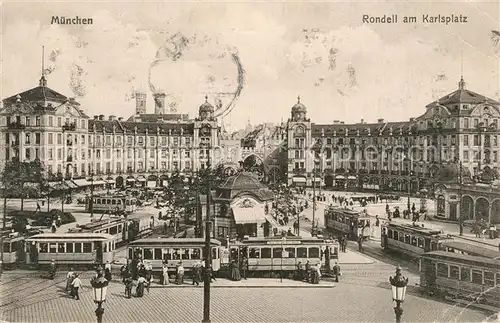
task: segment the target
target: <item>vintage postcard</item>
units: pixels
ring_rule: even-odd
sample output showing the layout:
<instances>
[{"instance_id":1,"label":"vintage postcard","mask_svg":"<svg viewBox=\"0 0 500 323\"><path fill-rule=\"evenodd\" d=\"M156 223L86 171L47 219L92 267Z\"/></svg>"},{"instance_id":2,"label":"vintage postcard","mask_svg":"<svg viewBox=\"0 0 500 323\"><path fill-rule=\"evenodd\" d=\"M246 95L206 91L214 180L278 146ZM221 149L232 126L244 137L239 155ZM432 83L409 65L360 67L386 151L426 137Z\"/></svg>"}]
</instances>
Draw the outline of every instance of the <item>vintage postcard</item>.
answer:
<instances>
[{"instance_id":1,"label":"vintage postcard","mask_svg":"<svg viewBox=\"0 0 500 323\"><path fill-rule=\"evenodd\" d=\"M500 3L496 1L329 1L81 1L1 1L0 130L0 318L1 322L424 322L498 322L500 318Z\"/></svg>"}]
</instances>

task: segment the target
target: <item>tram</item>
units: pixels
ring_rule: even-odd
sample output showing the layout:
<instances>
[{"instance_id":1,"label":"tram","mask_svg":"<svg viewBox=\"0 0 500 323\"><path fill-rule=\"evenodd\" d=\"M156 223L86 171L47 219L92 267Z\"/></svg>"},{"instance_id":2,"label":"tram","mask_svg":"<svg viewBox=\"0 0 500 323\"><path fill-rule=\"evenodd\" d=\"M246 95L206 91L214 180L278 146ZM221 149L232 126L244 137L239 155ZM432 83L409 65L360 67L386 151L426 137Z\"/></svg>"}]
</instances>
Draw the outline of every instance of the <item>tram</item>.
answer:
<instances>
[{"instance_id":1,"label":"tram","mask_svg":"<svg viewBox=\"0 0 500 323\"><path fill-rule=\"evenodd\" d=\"M439 249L443 251L451 252L459 254L483 257L493 259L500 259L500 252L483 247L478 245L474 245L469 243L452 240L444 241L440 244Z\"/></svg>"},{"instance_id":2,"label":"tram","mask_svg":"<svg viewBox=\"0 0 500 323\"><path fill-rule=\"evenodd\" d=\"M31 265L39 265L44 266L50 264L51 260L55 261L57 265L61 265L90 267L98 263L112 262L114 257L115 247L115 242L114 237L108 234L96 233L43 233L26 238L25 253L26 251L26 264Z\"/></svg>"},{"instance_id":3,"label":"tram","mask_svg":"<svg viewBox=\"0 0 500 323\"><path fill-rule=\"evenodd\" d=\"M150 260L152 264L154 272L162 272L163 262L166 262L170 271L175 271L178 263L182 260L185 271L190 272L195 263L204 259L205 245L205 238L160 238L148 238L142 239L132 242L128 245L128 258L130 261L139 256L144 260ZM212 270L215 274L220 268L220 250L221 242L215 239L211 239L212 263Z\"/></svg>"},{"instance_id":4,"label":"tram","mask_svg":"<svg viewBox=\"0 0 500 323\"><path fill-rule=\"evenodd\" d=\"M324 223L326 229L343 234L347 234L348 238L357 241L361 236L364 240L370 237L370 217L360 211L356 211L332 206L324 210Z\"/></svg>"},{"instance_id":5,"label":"tram","mask_svg":"<svg viewBox=\"0 0 500 323\"><path fill-rule=\"evenodd\" d=\"M444 234L440 231L424 227L424 225L408 224L388 222L381 226L381 246L384 251L390 250L399 252L407 256L419 258L424 252L441 250L440 249L439 245L446 241L451 241L453 237Z\"/></svg>"},{"instance_id":6,"label":"tram","mask_svg":"<svg viewBox=\"0 0 500 323\"><path fill-rule=\"evenodd\" d=\"M468 255L454 253L443 251L426 252L420 259L420 284L424 291L434 294L456 298L488 305L498 308L500 303L500 260Z\"/></svg>"},{"instance_id":7,"label":"tram","mask_svg":"<svg viewBox=\"0 0 500 323\"><path fill-rule=\"evenodd\" d=\"M130 214L135 212L137 208L137 198L125 195L105 195L101 196L92 196L93 201L92 206L93 211L102 212L109 212L109 211L121 213L126 213ZM86 212L90 212L90 204L87 200L86 207Z\"/></svg>"},{"instance_id":8,"label":"tram","mask_svg":"<svg viewBox=\"0 0 500 323\"><path fill-rule=\"evenodd\" d=\"M15 268L18 264L24 263L25 257L24 249L25 241L25 237L17 233L9 233L11 234L6 234L2 237L3 245L2 244L3 251L3 255L2 264L3 268L7 269L11 269Z\"/></svg>"},{"instance_id":9,"label":"tram","mask_svg":"<svg viewBox=\"0 0 500 323\"><path fill-rule=\"evenodd\" d=\"M119 245L147 236L153 233L153 227L154 223L150 218L130 219L130 220L118 217L115 217L107 219L99 220L84 224L68 230L71 233L81 232L84 233L102 233L109 234L115 238L115 243Z\"/></svg>"},{"instance_id":10,"label":"tram","mask_svg":"<svg viewBox=\"0 0 500 323\"><path fill-rule=\"evenodd\" d=\"M321 264L322 271L329 272L338 260L340 247L338 241L334 240L327 240L316 237L297 237L293 236L284 238L280 237L256 238L247 237L240 241L229 245L229 262L233 261L240 262L243 256L247 258L248 262L248 269L251 276L261 275L266 272L282 272L288 274L295 272L300 261L304 265L308 262L313 265Z\"/></svg>"}]
</instances>

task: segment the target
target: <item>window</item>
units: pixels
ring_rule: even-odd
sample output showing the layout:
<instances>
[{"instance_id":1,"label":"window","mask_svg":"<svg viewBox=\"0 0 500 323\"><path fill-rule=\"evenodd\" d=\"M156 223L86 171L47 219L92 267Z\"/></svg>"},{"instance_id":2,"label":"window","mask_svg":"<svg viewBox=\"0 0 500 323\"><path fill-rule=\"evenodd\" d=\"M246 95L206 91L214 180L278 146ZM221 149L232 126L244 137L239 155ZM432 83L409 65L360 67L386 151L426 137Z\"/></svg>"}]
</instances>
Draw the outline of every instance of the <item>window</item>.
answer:
<instances>
[{"instance_id":1,"label":"window","mask_svg":"<svg viewBox=\"0 0 500 323\"><path fill-rule=\"evenodd\" d=\"M191 254L191 259L196 260L202 259L201 258L201 252L199 248L194 248L196 249L191 249L192 253Z\"/></svg>"},{"instance_id":2,"label":"window","mask_svg":"<svg viewBox=\"0 0 500 323\"><path fill-rule=\"evenodd\" d=\"M469 128L469 120L470 119L466 118L464 120L464 128L467 129ZM466 107L464 104L464 108Z\"/></svg>"},{"instance_id":3,"label":"window","mask_svg":"<svg viewBox=\"0 0 500 323\"><path fill-rule=\"evenodd\" d=\"M48 133L48 144L53 144L53 135L52 133Z\"/></svg>"},{"instance_id":4,"label":"window","mask_svg":"<svg viewBox=\"0 0 500 323\"><path fill-rule=\"evenodd\" d=\"M319 248L315 247L310 247L309 250L309 258L320 258L320 253Z\"/></svg>"},{"instance_id":5,"label":"window","mask_svg":"<svg viewBox=\"0 0 500 323\"><path fill-rule=\"evenodd\" d=\"M48 123L51 128L53 125L53 118L54 117L50 116L48 118Z\"/></svg>"},{"instance_id":6,"label":"window","mask_svg":"<svg viewBox=\"0 0 500 323\"><path fill-rule=\"evenodd\" d=\"M496 286L500 286L500 272L497 272L496 275Z\"/></svg>"},{"instance_id":7,"label":"window","mask_svg":"<svg viewBox=\"0 0 500 323\"><path fill-rule=\"evenodd\" d=\"M419 237L418 240L418 247L423 249L424 247L424 239Z\"/></svg>"},{"instance_id":8,"label":"window","mask_svg":"<svg viewBox=\"0 0 500 323\"><path fill-rule=\"evenodd\" d=\"M40 243L39 246L39 253L47 253L48 251L48 244L46 243Z\"/></svg>"},{"instance_id":9,"label":"window","mask_svg":"<svg viewBox=\"0 0 500 323\"><path fill-rule=\"evenodd\" d=\"M478 119L474 119L473 122L473 127L477 127L479 122L479 120Z\"/></svg>"},{"instance_id":10,"label":"window","mask_svg":"<svg viewBox=\"0 0 500 323\"><path fill-rule=\"evenodd\" d=\"M478 135L474 135L473 138L473 145L475 146L479 146L479 139Z\"/></svg>"},{"instance_id":11,"label":"window","mask_svg":"<svg viewBox=\"0 0 500 323\"><path fill-rule=\"evenodd\" d=\"M473 268L472 273L472 283L477 284L483 284L483 274L481 270L474 270Z\"/></svg>"},{"instance_id":12,"label":"window","mask_svg":"<svg viewBox=\"0 0 500 323\"><path fill-rule=\"evenodd\" d=\"M82 244L80 243L76 243L74 244L75 248L74 253L81 253L82 251Z\"/></svg>"},{"instance_id":13,"label":"window","mask_svg":"<svg viewBox=\"0 0 500 323\"><path fill-rule=\"evenodd\" d=\"M463 152L463 158L465 162L468 162L469 160L469 151L465 150Z\"/></svg>"},{"instance_id":14,"label":"window","mask_svg":"<svg viewBox=\"0 0 500 323\"><path fill-rule=\"evenodd\" d=\"M73 243L67 243L66 246L66 253L71 253L75 252L73 250L73 245L74 247Z\"/></svg>"},{"instance_id":15,"label":"window","mask_svg":"<svg viewBox=\"0 0 500 323\"><path fill-rule=\"evenodd\" d=\"M10 243L4 243L3 246L3 251L4 253L8 253L12 252L10 250Z\"/></svg>"},{"instance_id":16,"label":"window","mask_svg":"<svg viewBox=\"0 0 500 323\"><path fill-rule=\"evenodd\" d=\"M57 244L55 243L49 243L49 253L56 253L57 249Z\"/></svg>"},{"instance_id":17,"label":"window","mask_svg":"<svg viewBox=\"0 0 500 323\"><path fill-rule=\"evenodd\" d=\"M454 279L458 280L459 278L459 268L458 266L450 265L449 268L450 268L450 272L449 277L452 279Z\"/></svg>"},{"instance_id":18,"label":"window","mask_svg":"<svg viewBox=\"0 0 500 323\"><path fill-rule=\"evenodd\" d=\"M65 253L65 244L63 243L58 243L58 253Z\"/></svg>"},{"instance_id":19,"label":"window","mask_svg":"<svg viewBox=\"0 0 500 323\"><path fill-rule=\"evenodd\" d=\"M91 253L92 251L92 244L90 243L83 243L83 248L82 252L85 253Z\"/></svg>"},{"instance_id":20,"label":"window","mask_svg":"<svg viewBox=\"0 0 500 323\"><path fill-rule=\"evenodd\" d=\"M298 247L300 248L297 248L297 258L306 258L308 257L307 248L302 247Z\"/></svg>"},{"instance_id":21,"label":"window","mask_svg":"<svg viewBox=\"0 0 500 323\"><path fill-rule=\"evenodd\" d=\"M470 281L470 268L466 267L461 267L460 274L460 280L465 281Z\"/></svg>"},{"instance_id":22,"label":"window","mask_svg":"<svg viewBox=\"0 0 500 323\"><path fill-rule=\"evenodd\" d=\"M258 248L250 248L249 253L249 258L258 258L256 259L260 258L260 249Z\"/></svg>"},{"instance_id":23,"label":"window","mask_svg":"<svg viewBox=\"0 0 500 323\"><path fill-rule=\"evenodd\" d=\"M464 144L465 146L469 146L469 137L468 135L464 135Z\"/></svg>"},{"instance_id":24,"label":"window","mask_svg":"<svg viewBox=\"0 0 500 323\"><path fill-rule=\"evenodd\" d=\"M261 258L263 259L267 259L271 258L271 248L262 248L261 251Z\"/></svg>"},{"instance_id":25,"label":"window","mask_svg":"<svg viewBox=\"0 0 500 323\"><path fill-rule=\"evenodd\" d=\"M448 277L448 266L447 264L439 263L437 265L437 276L440 277Z\"/></svg>"},{"instance_id":26,"label":"window","mask_svg":"<svg viewBox=\"0 0 500 323\"><path fill-rule=\"evenodd\" d=\"M388 238L391 238L392 240L393 236L393 232L390 228L388 231Z\"/></svg>"},{"instance_id":27,"label":"window","mask_svg":"<svg viewBox=\"0 0 500 323\"><path fill-rule=\"evenodd\" d=\"M277 248L275 248L277 247L273 248L273 258L282 258L282 249L281 247Z\"/></svg>"},{"instance_id":28,"label":"window","mask_svg":"<svg viewBox=\"0 0 500 323\"><path fill-rule=\"evenodd\" d=\"M218 226L218 236L221 237L226 238L229 232L229 228L225 226Z\"/></svg>"},{"instance_id":29,"label":"window","mask_svg":"<svg viewBox=\"0 0 500 323\"><path fill-rule=\"evenodd\" d=\"M288 258L295 258L295 248L291 247L292 248L285 248L285 250L288 254Z\"/></svg>"},{"instance_id":30,"label":"window","mask_svg":"<svg viewBox=\"0 0 500 323\"><path fill-rule=\"evenodd\" d=\"M57 134L57 144L60 145L62 144L62 134Z\"/></svg>"},{"instance_id":31,"label":"window","mask_svg":"<svg viewBox=\"0 0 500 323\"><path fill-rule=\"evenodd\" d=\"M495 286L495 281L494 274L493 272L485 271L484 272L484 285L491 287Z\"/></svg>"},{"instance_id":32,"label":"window","mask_svg":"<svg viewBox=\"0 0 500 323\"><path fill-rule=\"evenodd\" d=\"M418 246L418 241L416 237L414 236L412 236L411 239L411 245L414 246Z\"/></svg>"}]
</instances>

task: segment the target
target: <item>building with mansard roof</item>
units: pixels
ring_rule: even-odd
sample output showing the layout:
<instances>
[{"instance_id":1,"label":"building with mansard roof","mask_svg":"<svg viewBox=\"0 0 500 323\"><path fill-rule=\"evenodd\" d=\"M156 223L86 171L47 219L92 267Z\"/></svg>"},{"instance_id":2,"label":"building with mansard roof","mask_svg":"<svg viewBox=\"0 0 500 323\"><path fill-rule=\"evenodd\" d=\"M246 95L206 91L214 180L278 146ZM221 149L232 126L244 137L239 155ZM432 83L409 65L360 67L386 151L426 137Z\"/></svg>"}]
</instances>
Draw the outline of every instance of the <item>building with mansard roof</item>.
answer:
<instances>
[{"instance_id":1,"label":"building with mansard roof","mask_svg":"<svg viewBox=\"0 0 500 323\"><path fill-rule=\"evenodd\" d=\"M458 84L457 90L427 105L421 115L407 121L389 122L379 119L377 123L367 123L363 121L353 124L335 121L331 124L315 124L307 116L307 107L299 100L291 109L291 114L286 125L287 167L287 184L310 186L314 183L328 187L345 188L361 188L387 190L398 190L416 192L434 180L443 164L460 161L472 176L477 176L485 170L499 171L499 134L498 121L500 117L499 102L467 89L463 77Z\"/></svg>"}]
</instances>

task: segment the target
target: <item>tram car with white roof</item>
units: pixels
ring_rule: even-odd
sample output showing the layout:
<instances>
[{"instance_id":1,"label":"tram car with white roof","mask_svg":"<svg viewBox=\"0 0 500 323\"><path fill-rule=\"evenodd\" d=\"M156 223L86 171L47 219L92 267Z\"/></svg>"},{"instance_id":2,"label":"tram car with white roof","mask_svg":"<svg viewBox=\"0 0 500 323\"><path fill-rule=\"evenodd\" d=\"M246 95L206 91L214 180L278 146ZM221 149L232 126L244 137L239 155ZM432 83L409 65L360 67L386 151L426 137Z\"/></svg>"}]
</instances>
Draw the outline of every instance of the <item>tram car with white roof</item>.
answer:
<instances>
[{"instance_id":1,"label":"tram car with white roof","mask_svg":"<svg viewBox=\"0 0 500 323\"><path fill-rule=\"evenodd\" d=\"M422 255L419 268L420 274L420 285L422 289L430 294L459 299L472 303L478 303L493 307L498 312L500 301L500 260L483 257L467 255L443 251L432 251Z\"/></svg>"},{"instance_id":2,"label":"tram car with white roof","mask_svg":"<svg viewBox=\"0 0 500 323\"><path fill-rule=\"evenodd\" d=\"M125 195L94 195L92 198L92 206L89 199L87 200L86 207L86 212L90 212L91 208L95 212L111 212L119 214L123 214L124 213L129 214L134 213L137 209L137 198Z\"/></svg>"},{"instance_id":3,"label":"tram car with white roof","mask_svg":"<svg viewBox=\"0 0 500 323\"><path fill-rule=\"evenodd\" d=\"M190 272L195 263L204 260L205 248L205 238L169 238L159 237L157 238L146 238L131 242L128 246L128 259L131 261L140 257L143 260L149 260L153 267L153 272L161 272L163 267L163 262L167 263L169 271L175 272L177 266L181 260L182 264L186 272ZM220 250L221 242L212 238L210 242L212 255L212 270L215 274L220 268Z\"/></svg>"},{"instance_id":4,"label":"tram car with white roof","mask_svg":"<svg viewBox=\"0 0 500 323\"><path fill-rule=\"evenodd\" d=\"M57 266L63 265L78 267L91 267L98 263L113 262L115 251L115 241L114 237L108 234L98 233L43 233L26 238L25 250L26 254L26 264L30 265L45 266L49 265L53 259Z\"/></svg>"},{"instance_id":5,"label":"tram car with white roof","mask_svg":"<svg viewBox=\"0 0 500 323\"><path fill-rule=\"evenodd\" d=\"M243 257L247 257L249 274L253 276L263 275L265 273L281 272L289 274L295 272L300 261L304 266L308 261L312 265L320 264L323 272L329 272L338 260L340 247L338 240L323 239L319 237L302 237L290 236L288 237L278 237L258 238L246 237L241 241L229 245L229 256L228 262L236 261L237 263L241 262Z\"/></svg>"},{"instance_id":6,"label":"tram car with white roof","mask_svg":"<svg viewBox=\"0 0 500 323\"><path fill-rule=\"evenodd\" d=\"M387 222L381 225L381 246L384 251L394 251L413 258L418 258L426 252L442 250L441 244L444 242L454 240L451 236L445 234L440 230L425 227L423 224L397 223L391 222Z\"/></svg>"},{"instance_id":7,"label":"tram car with white roof","mask_svg":"<svg viewBox=\"0 0 500 323\"><path fill-rule=\"evenodd\" d=\"M363 212L332 206L324 210L324 223L326 230L330 230L342 234L346 234L349 239L356 241L361 237L364 240L370 237L370 217Z\"/></svg>"}]
</instances>

